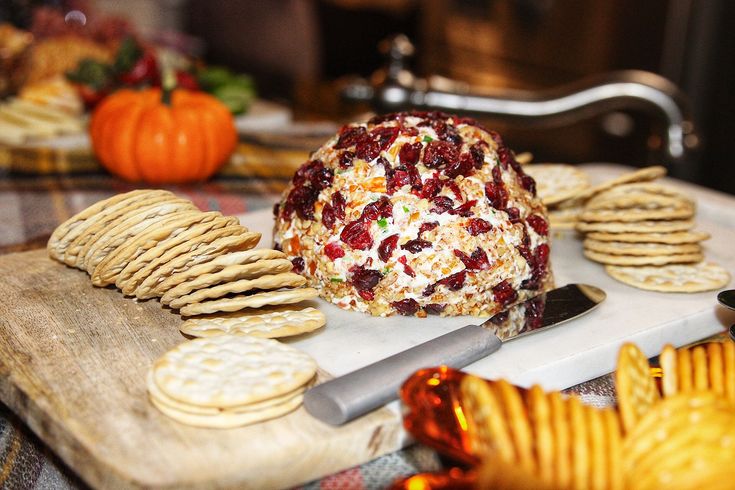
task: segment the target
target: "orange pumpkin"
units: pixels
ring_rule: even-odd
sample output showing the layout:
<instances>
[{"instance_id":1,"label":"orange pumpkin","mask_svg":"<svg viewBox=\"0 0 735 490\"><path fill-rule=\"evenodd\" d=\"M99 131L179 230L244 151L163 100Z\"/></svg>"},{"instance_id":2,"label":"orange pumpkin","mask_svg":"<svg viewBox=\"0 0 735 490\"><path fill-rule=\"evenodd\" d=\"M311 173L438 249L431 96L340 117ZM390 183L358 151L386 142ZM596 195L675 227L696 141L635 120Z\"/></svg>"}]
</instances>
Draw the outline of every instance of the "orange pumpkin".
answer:
<instances>
[{"instance_id":1,"label":"orange pumpkin","mask_svg":"<svg viewBox=\"0 0 735 490\"><path fill-rule=\"evenodd\" d=\"M90 134L95 155L110 172L128 181L144 181L150 183L179 183L203 180L215 173L235 149L237 135L232 116L227 108L210 94L174 88L169 104L162 102L162 91L156 87L140 91L123 89L105 98L93 112L90 124Z\"/></svg>"}]
</instances>

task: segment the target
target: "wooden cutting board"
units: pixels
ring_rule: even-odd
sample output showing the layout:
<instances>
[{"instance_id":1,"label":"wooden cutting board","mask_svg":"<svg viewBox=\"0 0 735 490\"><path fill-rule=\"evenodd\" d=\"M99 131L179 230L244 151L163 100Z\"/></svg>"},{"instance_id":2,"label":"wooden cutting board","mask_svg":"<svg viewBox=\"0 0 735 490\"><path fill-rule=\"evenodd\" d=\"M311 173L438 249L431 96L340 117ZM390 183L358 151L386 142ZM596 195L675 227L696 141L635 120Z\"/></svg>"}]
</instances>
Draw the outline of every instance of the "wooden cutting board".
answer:
<instances>
[{"instance_id":1,"label":"wooden cutting board","mask_svg":"<svg viewBox=\"0 0 735 490\"><path fill-rule=\"evenodd\" d=\"M392 411L384 408L337 429L311 418L302 408L282 418L248 427L225 430L200 429L181 425L160 414L147 400L145 378L148 368L161 354L184 340L177 328L181 318L155 301L139 302L124 298L118 290L92 287L87 274L49 260L45 250L0 256L0 389L0 397L44 441L89 484L96 487L148 487L193 488L197 487L280 488L301 483L369 460L401 447L400 418Z\"/></svg>"}]
</instances>

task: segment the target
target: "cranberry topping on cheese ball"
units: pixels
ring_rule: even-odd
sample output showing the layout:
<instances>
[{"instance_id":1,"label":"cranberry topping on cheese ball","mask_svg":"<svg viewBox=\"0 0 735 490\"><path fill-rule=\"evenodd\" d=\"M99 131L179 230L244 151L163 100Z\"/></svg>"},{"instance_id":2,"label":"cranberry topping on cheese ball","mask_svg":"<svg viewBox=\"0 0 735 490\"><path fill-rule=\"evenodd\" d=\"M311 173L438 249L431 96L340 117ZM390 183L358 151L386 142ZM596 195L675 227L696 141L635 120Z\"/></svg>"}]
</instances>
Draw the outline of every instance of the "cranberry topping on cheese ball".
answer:
<instances>
[{"instance_id":1,"label":"cranberry topping on cheese ball","mask_svg":"<svg viewBox=\"0 0 735 490\"><path fill-rule=\"evenodd\" d=\"M377 315L491 315L514 303L525 300L554 285L549 262L548 221L545 208L536 194L534 179L526 175L498 134L483 128L476 121L436 112L410 112L375 117L366 123L346 125L299 168L275 209L274 243L292 259L295 271L303 274L325 299L341 307Z\"/></svg>"}]
</instances>

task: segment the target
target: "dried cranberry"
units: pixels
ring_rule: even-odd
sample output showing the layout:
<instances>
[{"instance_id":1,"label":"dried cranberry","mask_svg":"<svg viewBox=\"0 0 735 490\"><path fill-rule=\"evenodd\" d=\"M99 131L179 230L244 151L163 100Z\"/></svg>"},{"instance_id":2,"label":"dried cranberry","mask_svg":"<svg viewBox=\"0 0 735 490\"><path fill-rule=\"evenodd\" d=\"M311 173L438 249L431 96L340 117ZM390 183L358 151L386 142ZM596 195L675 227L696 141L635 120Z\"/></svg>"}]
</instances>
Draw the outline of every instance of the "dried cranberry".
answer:
<instances>
[{"instance_id":1,"label":"dried cranberry","mask_svg":"<svg viewBox=\"0 0 735 490\"><path fill-rule=\"evenodd\" d=\"M468 270L487 270L491 267L486 252L482 248L478 247L469 257L462 251L455 249L454 253L463 263Z\"/></svg>"},{"instance_id":2,"label":"dried cranberry","mask_svg":"<svg viewBox=\"0 0 735 490\"><path fill-rule=\"evenodd\" d=\"M368 120L368 124L375 125L380 124L387 121L396 120L401 121L405 117L406 113L404 112L399 112L395 113L389 113L381 115L377 115Z\"/></svg>"},{"instance_id":3,"label":"dried cranberry","mask_svg":"<svg viewBox=\"0 0 735 490\"><path fill-rule=\"evenodd\" d=\"M399 166L398 168L389 170L386 174L386 185L387 193L390 195L404 186L411 184L411 176L408 170L405 166Z\"/></svg>"},{"instance_id":4,"label":"dried cranberry","mask_svg":"<svg viewBox=\"0 0 735 490\"><path fill-rule=\"evenodd\" d=\"M361 126L343 126L340 130L339 135L340 135L338 140L334 147L336 149L342 149L351 147L357 144L358 141L361 140L366 133L366 129Z\"/></svg>"},{"instance_id":5,"label":"dried cranberry","mask_svg":"<svg viewBox=\"0 0 735 490\"><path fill-rule=\"evenodd\" d=\"M425 222L423 223L422 223L419 229L418 236L420 239L423 233L434 229L439 226L439 222Z\"/></svg>"},{"instance_id":6,"label":"dried cranberry","mask_svg":"<svg viewBox=\"0 0 735 490\"><path fill-rule=\"evenodd\" d=\"M322 222L324 226L328 229L332 229L334 225L335 221L335 213L334 209L332 205L328 203L323 207L322 212Z\"/></svg>"},{"instance_id":7,"label":"dried cranberry","mask_svg":"<svg viewBox=\"0 0 735 490\"><path fill-rule=\"evenodd\" d=\"M443 184L437 177L433 177L428 179L424 182L422 187L419 192L419 197L429 199L437 195L441 191Z\"/></svg>"},{"instance_id":8,"label":"dried cranberry","mask_svg":"<svg viewBox=\"0 0 735 490\"><path fill-rule=\"evenodd\" d=\"M442 120L432 121L432 126L437 135L439 139L443 141L447 141L453 144L458 146L462 144L462 139L453 125L449 125Z\"/></svg>"},{"instance_id":9,"label":"dried cranberry","mask_svg":"<svg viewBox=\"0 0 735 490\"><path fill-rule=\"evenodd\" d=\"M366 269L358 265L351 270L352 274L350 280L351 284L359 291L372 291L374 287L378 284L383 277L382 273L380 271L371 269Z\"/></svg>"},{"instance_id":10,"label":"dried cranberry","mask_svg":"<svg viewBox=\"0 0 735 490\"><path fill-rule=\"evenodd\" d=\"M387 262L390 258L392 256L393 252L397 246L399 236L398 234L394 234L382 240L378 247L378 256L383 262Z\"/></svg>"},{"instance_id":11,"label":"dried cranberry","mask_svg":"<svg viewBox=\"0 0 735 490\"><path fill-rule=\"evenodd\" d=\"M304 271L305 265L304 259L301 257L296 257L291 260L292 264L292 271L296 273L301 273Z\"/></svg>"},{"instance_id":12,"label":"dried cranberry","mask_svg":"<svg viewBox=\"0 0 735 490\"><path fill-rule=\"evenodd\" d=\"M536 214L532 214L526 218L527 223L533 228L536 233L542 236L546 236L548 233L548 224L546 220L542 217Z\"/></svg>"},{"instance_id":13,"label":"dried cranberry","mask_svg":"<svg viewBox=\"0 0 735 490\"><path fill-rule=\"evenodd\" d=\"M371 221L381 218L385 218L392 217L392 204L389 198L385 196L381 196L381 198L366 205L361 214L361 219Z\"/></svg>"},{"instance_id":14,"label":"dried cranberry","mask_svg":"<svg viewBox=\"0 0 735 490\"><path fill-rule=\"evenodd\" d=\"M340 155L339 164L341 168L347 168L352 166L355 155L353 152L349 151L345 151Z\"/></svg>"},{"instance_id":15,"label":"dried cranberry","mask_svg":"<svg viewBox=\"0 0 735 490\"><path fill-rule=\"evenodd\" d=\"M426 248L431 248L432 246L431 242L425 240L419 239L415 239L409 241L402 245L401 244L401 248L415 254Z\"/></svg>"},{"instance_id":16,"label":"dried cranberry","mask_svg":"<svg viewBox=\"0 0 735 490\"><path fill-rule=\"evenodd\" d=\"M510 223L516 223L520 222L520 210L516 207L509 207L505 209L505 210L508 215Z\"/></svg>"},{"instance_id":17,"label":"dried cranberry","mask_svg":"<svg viewBox=\"0 0 735 490\"><path fill-rule=\"evenodd\" d=\"M330 242L325 246L324 251L328 258L333 261L337 259L345 256L345 252L339 244L335 242Z\"/></svg>"},{"instance_id":18,"label":"dried cranberry","mask_svg":"<svg viewBox=\"0 0 735 490\"><path fill-rule=\"evenodd\" d=\"M390 303L392 307L393 306L399 314L407 316L413 316L419 309L419 305L417 301L410 298L408 298L403 300Z\"/></svg>"},{"instance_id":19,"label":"dried cranberry","mask_svg":"<svg viewBox=\"0 0 735 490\"><path fill-rule=\"evenodd\" d=\"M334 210L335 217L341 220L344 220L345 216L346 201L343 195L339 192L335 192L331 198L331 203Z\"/></svg>"},{"instance_id":20,"label":"dried cranberry","mask_svg":"<svg viewBox=\"0 0 735 490\"><path fill-rule=\"evenodd\" d=\"M545 297L542 295L534 298L526 303L525 312L525 323L524 330L532 330L540 328L542 325L543 315L545 308Z\"/></svg>"},{"instance_id":21,"label":"dried cranberry","mask_svg":"<svg viewBox=\"0 0 735 490\"><path fill-rule=\"evenodd\" d=\"M273 209L273 213L274 217L278 217L279 211L279 207L280 207L279 203L275 203Z\"/></svg>"},{"instance_id":22,"label":"dried cranberry","mask_svg":"<svg viewBox=\"0 0 735 490\"><path fill-rule=\"evenodd\" d=\"M434 206L430 211L434 213L441 214L453 208L454 204L453 200L451 198L444 196L438 196L431 199Z\"/></svg>"},{"instance_id":23,"label":"dried cranberry","mask_svg":"<svg viewBox=\"0 0 735 490\"><path fill-rule=\"evenodd\" d=\"M499 313L498 313L490 318L491 323L495 325L499 326L503 325L508 319L509 317L509 313L508 311L504 311Z\"/></svg>"},{"instance_id":24,"label":"dried cranberry","mask_svg":"<svg viewBox=\"0 0 735 490\"><path fill-rule=\"evenodd\" d=\"M474 164L472 157L469 153L464 153L459 156L459 159L447 165L443 173L448 177L453 179L460 175L467 176L473 172Z\"/></svg>"},{"instance_id":25,"label":"dried cranberry","mask_svg":"<svg viewBox=\"0 0 735 490\"><path fill-rule=\"evenodd\" d=\"M446 185L452 192L455 196L456 199L461 201L463 198L461 191L459 187L456 182L451 181L446 183Z\"/></svg>"},{"instance_id":26,"label":"dried cranberry","mask_svg":"<svg viewBox=\"0 0 735 490\"><path fill-rule=\"evenodd\" d=\"M492 229L492 225L488 222L480 218L472 218L466 226L466 228L472 236L476 236L480 234L488 232Z\"/></svg>"},{"instance_id":27,"label":"dried cranberry","mask_svg":"<svg viewBox=\"0 0 735 490\"><path fill-rule=\"evenodd\" d=\"M451 290L456 291L462 288L464 284L466 277L466 270L461 271L456 273L441 279L442 280L437 281L437 284L445 285Z\"/></svg>"},{"instance_id":28,"label":"dried cranberry","mask_svg":"<svg viewBox=\"0 0 735 490\"><path fill-rule=\"evenodd\" d=\"M471 209L471 208L477 204L477 200L471 200L449 211L449 214L462 216L463 217L467 217L475 215Z\"/></svg>"},{"instance_id":29,"label":"dried cranberry","mask_svg":"<svg viewBox=\"0 0 735 490\"><path fill-rule=\"evenodd\" d=\"M371 301L374 300L375 295L374 295L373 291L362 290L358 290L358 295L363 299L367 301Z\"/></svg>"},{"instance_id":30,"label":"dried cranberry","mask_svg":"<svg viewBox=\"0 0 735 490\"><path fill-rule=\"evenodd\" d=\"M411 277L415 277L416 275L414 270L407 264L407 260L406 256L403 256L399 257L398 262L402 264L404 269L404 273Z\"/></svg>"},{"instance_id":31,"label":"dried cranberry","mask_svg":"<svg viewBox=\"0 0 735 490\"><path fill-rule=\"evenodd\" d=\"M531 268L531 277L523 282L521 285L524 289L537 290L541 285L541 280L546 272L547 270L550 250L548 244L540 244L534 251L533 255L527 252L528 256L524 255Z\"/></svg>"},{"instance_id":32,"label":"dried cranberry","mask_svg":"<svg viewBox=\"0 0 735 490\"><path fill-rule=\"evenodd\" d=\"M309 186L299 186L292 189L287 197L286 203L283 208L283 212L286 217L292 215L290 214L295 210L299 218L306 220L314 220L314 205L318 197L318 191Z\"/></svg>"},{"instance_id":33,"label":"dried cranberry","mask_svg":"<svg viewBox=\"0 0 735 490\"><path fill-rule=\"evenodd\" d=\"M506 306L510 304L517 299L518 295L517 292L506 279L492 288L493 294L496 302L502 306Z\"/></svg>"},{"instance_id":34,"label":"dried cranberry","mask_svg":"<svg viewBox=\"0 0 735 490\"><path fill-rule=\"evenodd\" d=\"M427 144L424 153L423 162L426 167L440 169L458 160L459 155L456 147L451 143L444 141L432 141Z\"/></svg>"},{"instance_id":35,"label":"dried cranberry","mask_svg":"<svg viewBox=\"0 0 735 490\"><path fill-rule=\"evenodd\" d=\"M399 158L401 163L406 164L414 165L418 162L423 145L419 142L414 143L407 143L403 144L399 152Z\"/></svg>"},{"instance_id":36,"label":"dried cranberry","mask_svg":"<svg viewBox=\"0 0 735 490\"><path fill-rule=\"evenodd\" d=\"M422 296L426 297L430 296L435 292L436 286L435 284L430 284L422 291Z\"/></svg>"},{"instance_id":37,"label":"dried cranberry","mask_svg":"<svg viewBox=\"0 0 735 490\"><path fill-rule=\"evenodd\" d=\"M484 163L485 149L488 145L483 141L474 143L469 149L469 152L475 169L481 168Z\"/></svg>"},{"instance_id":38,"label":"dried cranberry","mask_svg":"<svg viewBox=\"0 0 735 490\"><path fill-rule=\"evenodd\" d=\"M510 163L511 159L513 159L512 154L509 148L502 143L497 149L498 158L503 168L507 170Z\"/></svg>"},{"instance_id":39,"label":"dried cranberry","mask_svg":"<svg viewBox=\"0 0 735 490\"><path fill-rule=\"evenodd\" d=\"M378 157L381 151L386 150L396 138L400 129L394 125L389 127L378 127L369 132L366 137L362 137L356 145L355 153L357 157L367 161L371 161Z\"/></svg>"},{"instance_id":40,"label":"dried cranberry","mask_svg":"<svg viewBox=\"0 0 735 490\"><path fill-rule=\"evenodd\" d=\"M369 230L370 223L362 220L356 220L347 224L343 229L340 235L340 239L349 246L354 249L361 250L366 250L372 247L373 243L373 240Z\"/></svg>"},{"instance_id":41,"label":"dried cranberry","mask_svg":"<svg viewBox=\"0 0 735 490\"><path fill-rule=\"evenodd\" d=\"M442 313L446 307L446 304L431 303L424 306L423 308L426 313L431 314L438 315Z\"/></svg>"},{"instance_id":42,"label":"dried cranberry","mask_svg":"<svg viewBox=\"0 0 735 490\"><path fill-rule=\"evenodd\" d=\"M536 186L535 180L531 176L527 175L523 175L521 178L521 186L535 197L537 195Z\"/></svg>"},{"instance_id":43,"label":"dried cranberry","mask_svg":"<svg viewBox=\"0 0 735 490\"><path fill-rule=\"evenodd\" d=\"M490 203L495 209L502 210L506 208L508 200L508 194L502 182L498 184L494 182L487 182L485 185L485 194Z\"/></svg>"}]
</instances>

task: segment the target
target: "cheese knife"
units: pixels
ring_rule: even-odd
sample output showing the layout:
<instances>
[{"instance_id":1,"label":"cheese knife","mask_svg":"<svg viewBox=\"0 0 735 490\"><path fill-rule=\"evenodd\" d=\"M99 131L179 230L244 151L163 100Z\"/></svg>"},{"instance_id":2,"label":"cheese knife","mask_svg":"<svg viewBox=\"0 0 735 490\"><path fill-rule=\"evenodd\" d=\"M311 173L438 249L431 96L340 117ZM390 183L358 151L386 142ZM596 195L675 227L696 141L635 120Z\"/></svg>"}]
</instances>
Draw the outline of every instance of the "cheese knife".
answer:
<instances>
[{"instance_id":1,"label":"cheese knife","mask_svg":"<svg viewBox=\"0 0 735 490\"><path fill-rule=\"evenodd\" d=\"M421 368L443 365L459 369L491 354L499 349L503 343L529 334L539 332L572 320L592 310L605 299L606 293L597 287L581 284L570 284L547 292L511 307L491 317L480 325L468 325L337 378L318 385L307 391L304 397L304 406L311 415L331 425L342 425L397 398L399 389L404 380Z\"/></svg>"}]
</instances>

